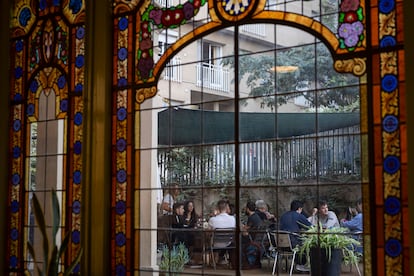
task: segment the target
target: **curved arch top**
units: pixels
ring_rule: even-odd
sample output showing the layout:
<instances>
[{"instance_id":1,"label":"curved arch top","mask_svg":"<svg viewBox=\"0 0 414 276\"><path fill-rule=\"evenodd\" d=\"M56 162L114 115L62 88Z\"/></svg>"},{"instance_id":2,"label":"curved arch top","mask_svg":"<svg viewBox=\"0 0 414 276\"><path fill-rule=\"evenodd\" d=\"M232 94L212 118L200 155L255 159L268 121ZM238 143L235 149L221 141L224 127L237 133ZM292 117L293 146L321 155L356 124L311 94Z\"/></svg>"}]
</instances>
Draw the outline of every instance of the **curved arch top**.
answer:
<instances>
[{"instance_id":1,"label":"curved arch top","mask_svg":"<svg viewBox=\"0 0 414 276\"><path fill-rule=\"evenodd\" d=\"M26 110L29 121L36 121L38 117L38 110L36 107L41 93L43 92L47 95L53 91L56 96L56 105L55 114L56 118L64 118L68 109L68 78L65 72L56 67L47 67L40 70L33 76L30 82L29 92L27 94L27 110Z\"/></svg>"},{"instance_id":2,"label":"curved arch top","mask_svg":"<svg viewBox=\"0 0 414 276\"><path fill-rule=\"evenodd\" d=\"M340 44L335 34L325 26L319 22L308 17L293 13L274 11L263 11L252 17L255 23L266 23L281 24L301 29L315 36L323 42L331 53L335 62L337 61L341 61L343 55L348 54L348 52L340 47ZM187 34L182 37L169 47L154 66L153 72L154 78L150 79L147 85L156 87L158 80L163 69L170 59L180 50L197 39L219 29L229 27L231 23L224 24L214 21L194 29L194 31ZM335 68L339 71L352 73L359 76L365 73L365 59L359 59L357 63L346 63L348 64L347 68L339 65L345 62L340 62ZM141 102L147 98L142 95L136 98L141 100ZM358 70L352 70L353 64L358 66ZM156 94L144 94L150 97L149 98ZM343 60L347 60L346 56L344 56ZM249 23L254 23L250 21Z\"/></svg>"},{"instance_id":3,"label":"curved arch top","mask_svg":"<svg viewBox=\"0 0 414 276\"><path fill-rule=\"evenodd\" d=\"M263 11L252 18L261 22L280 24L286 25L298 28L314 35L324 43L335 58L336 53L337 54L343 53L343 50L339 49L339 44L338 39L335 34L320 22L305 16L294 13L287 12L273 11ZM271 22L268 18L272 18Z\"/></svg>"},{"instance_id":4,"label":"curved arch top","mask_svg":"<svg viewBox=\"0 0 414 276\"><path fill-rule=\"evenodd\" d=\"M265 8L266 0L248 0L244 1L240 0L221 0L219 1L209 0L209 13L213 20L214 21L219 20L236 22L244 19L253 14L261 11Z\"/></svg>"},{"instance_id":5,"label":"curved arch top","mask_svg":"<svg viewBox=\"0 0 414 276\"><path fill-rule=\"evenodd\" d=\"M208 0L208 8L211 19L210 23L198 27L191 33L180 38L176 48L180 48L193 40L199 35L206 34L213 31L217 25L222 28L229 27L234 24L255 23L270 23L281 24L296 27L312 34L320 39L328 48L335 60L339 59L338 55L365 50L366 38L364 27L365 19L365 3L357 0L342 1L338 12L338 37L324 24L307 16L293 12L264 10L267 0L226 0L218 1ZM152 28L151 23L160 28L174 29L185 23L196 16L200 8L207 0L197 0L167 8L160 8L153 5L143 5L139 12L138 21L143 26L137 42L138 56L136 63L136 84L145 83L145 87L152 84L154 80L158 79L159 70L156 70L153 58L153 44L151 32ZM163 68L164 63L174 51L166 54L166 58L161 60L159 68Z\"/></svg>"}]
</instances>

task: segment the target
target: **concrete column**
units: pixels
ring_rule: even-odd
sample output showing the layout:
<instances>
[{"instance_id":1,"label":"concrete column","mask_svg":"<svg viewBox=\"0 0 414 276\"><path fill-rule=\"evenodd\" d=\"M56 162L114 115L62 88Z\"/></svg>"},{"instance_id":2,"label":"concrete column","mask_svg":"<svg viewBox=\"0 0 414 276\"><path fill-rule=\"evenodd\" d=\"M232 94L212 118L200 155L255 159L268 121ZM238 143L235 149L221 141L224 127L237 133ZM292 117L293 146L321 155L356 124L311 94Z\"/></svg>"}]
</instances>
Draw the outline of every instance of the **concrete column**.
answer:
<instances>
[{"instance_id":1,"label":"concrete column","mask_svg":"<svg viewBox=\"0 0 414 276\"><path fill-rule=\"evenodd\" d=\"M157 155L158 137L158 119L157 115L159 110L151 110L154 100L156 101L157 97L144 101L141 107L142 111L137 112L135 121L136 125L140 129L139 134L139 139L136 144L138 152L137 155L140 161L135 163L139 165L139 177L136 173L140 190L139 195L139 200L135 209L136 214L135 218L140 217L135 222L135 228L138 232L136 237L139 237L139 252L138 252L140 268L140 275L154 275L153 270L158 270L157 259L157 210L157 194L160 183L159 182ZM138 230L140 229L152 229L150 230Z\"/></svg>"}]
</instances>

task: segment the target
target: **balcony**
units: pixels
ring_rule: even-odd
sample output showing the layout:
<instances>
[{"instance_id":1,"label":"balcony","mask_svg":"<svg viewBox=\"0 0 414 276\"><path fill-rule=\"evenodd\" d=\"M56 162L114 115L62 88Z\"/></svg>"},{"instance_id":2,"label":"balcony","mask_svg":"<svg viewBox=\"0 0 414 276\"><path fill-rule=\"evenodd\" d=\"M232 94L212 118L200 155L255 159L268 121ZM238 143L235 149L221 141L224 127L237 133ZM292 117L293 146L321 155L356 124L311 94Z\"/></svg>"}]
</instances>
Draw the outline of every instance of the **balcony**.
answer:
<instances>
[{"instance_id":1,"label":"balcony","mask_svg":"<svg viewBox=\"0 0 414 276\"><path fill-rule=\"evenodd\" d=\"M181 59L176 57L170 60L170 61L166 66L164 70L164 80L168 80L176 82L182 82L182 72Z\"/></svg>"},{"instance_id":2,"label":"balcony","mask_svg":"<svg viewBox=\"0 0 414 276\"><path fill-rule=\"evenodd\" d=\"M242 25L240 29L241 32L246 34L255 36L263 38L267 37L266 36L266 26L263 24L248 24L246 25Z\"/></svg>"},{"instance_id":3,"label":"balcony","mask_svg":"<svg viewBox=\"0 0 414 276\"><path fill-rule=\"evenodd\" d=\"M229 70L220 66L208 63L203 63L201 64L197 64L197 86L205 88L219 91L228 93L230 90L230 77Z\"/></svg>"}]
</instances>

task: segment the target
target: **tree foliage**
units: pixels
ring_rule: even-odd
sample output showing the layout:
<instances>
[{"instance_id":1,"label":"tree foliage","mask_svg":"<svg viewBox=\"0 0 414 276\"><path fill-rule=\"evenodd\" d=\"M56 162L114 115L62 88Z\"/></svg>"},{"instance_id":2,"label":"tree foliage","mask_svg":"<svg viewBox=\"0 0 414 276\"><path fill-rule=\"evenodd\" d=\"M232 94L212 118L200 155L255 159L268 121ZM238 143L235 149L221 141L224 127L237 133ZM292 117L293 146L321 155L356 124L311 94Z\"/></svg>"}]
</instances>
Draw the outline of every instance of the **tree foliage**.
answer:
<instances>
[{"instance_id":1,"label":"tree foliage","mask_svg":"<svg viewBox=\"0 0 414 276\"><path fill-rule=\"evenodd\" d=\"M343 110L350 106L354 109L359 107L354 103L359 102L359 96L358 79L350 74L341 74L335 71L333 65L333 60L327 48L321 43L315 43L281 50L277 49L270 51L257 54L250 53L241 55L239 59L239 81L245 79L251 97L260 97L262 107L274 108L283 104L286 104L289 99L302 96L309 102L311 107L328 109ZM224 64L234 68L234 59L223 59ZM293 69L283 72L283 67L287 67Z\"/></svg>"}]
</instances>

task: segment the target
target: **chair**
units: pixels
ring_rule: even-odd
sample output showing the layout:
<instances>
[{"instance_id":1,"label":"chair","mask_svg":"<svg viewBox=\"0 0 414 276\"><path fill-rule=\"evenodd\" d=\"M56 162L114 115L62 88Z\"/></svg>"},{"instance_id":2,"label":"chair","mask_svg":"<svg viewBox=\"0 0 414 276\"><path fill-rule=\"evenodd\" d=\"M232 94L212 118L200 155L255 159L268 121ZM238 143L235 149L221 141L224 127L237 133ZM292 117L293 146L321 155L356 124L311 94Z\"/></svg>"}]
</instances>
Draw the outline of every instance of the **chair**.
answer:
<instances>
[{"instance_id":1,"label":"chair","mask_svg":"<svg viewBox=\"0 0 414 276\"><path fill-rule=\"evenodd\" d=\"M211 258L213 265L214 269L216 269L216 263L214 255L214 252L217 251L225 250L226 252L225 257L228 262L227 256L229 250L234 250L236 249L235 242L235 229L233 228L219 228L221 229L216 229L212 232L210 241L210 248Z\"/></svg>"},{"instance_id":2,"label":"chair","mask_svg":"<svg viewBox=\"0 0 414 276\"><path fill-rule=\"evenodd\" d=\"M358 247L355 247L354 250L359 253L362 254L363 252L363 232L361 231L355 231L353 232L352 233L352 237L361 243L362 244ZM355 266L359 276L361 276L361 273L358 264L355 265ZM352 264L350 264L350 272L352 272Z\"/></svg>"},{"instance_id":3,"label":"chair","mask_svg":"<svg viewBox=\"0 0 414 276\"><path fill-rule=\"evenodd\" d=\"M159 216L158 217L158 229L157 234L158 244L161 245L166 245L171 248L173 241L172 243L171 236L171 232L172 216L170 215L161 215Z\"/></svg>"},{"instance_id":4,"label":"chair","mask_svg":"<svg viewBox=\"0 0 414 276\"><path fill-rule=\"evenodd\" d=\"M249 236L250 240L256 242L260 245L263 256L267 256L269 244L267 240L268 239L267 234L268 231L270 231L268 224L264 223L263 224L259 226L255 229L251 230L249 230Z\"/></svg>"},{"instance_id":5,"label":"chair","mask_svg":"<svg viewBox=\"0 0 414 276\"><path fill-rule=\"evenodd\" d=\"M292 275L293 271L294 264L297 251L294 249L292 247L290 236L292 233L284 231L267 231L268 239L270 244L269 249L271 255L274 255L274 262L273 266L272 275L275 275L275 272L279 256L283 258L284 257L289 258L287 257L292 257L290 269L290 276ZM287 265L287 258L286 263Z\"/></svg>"}]
</instances>

